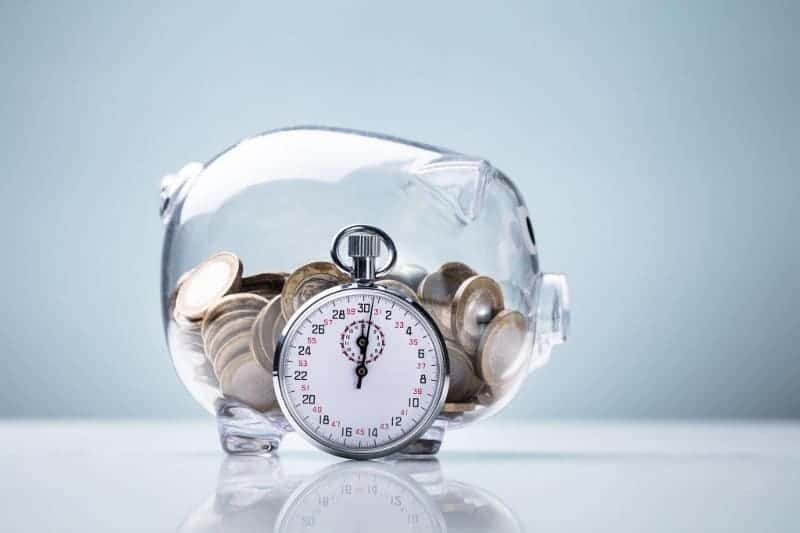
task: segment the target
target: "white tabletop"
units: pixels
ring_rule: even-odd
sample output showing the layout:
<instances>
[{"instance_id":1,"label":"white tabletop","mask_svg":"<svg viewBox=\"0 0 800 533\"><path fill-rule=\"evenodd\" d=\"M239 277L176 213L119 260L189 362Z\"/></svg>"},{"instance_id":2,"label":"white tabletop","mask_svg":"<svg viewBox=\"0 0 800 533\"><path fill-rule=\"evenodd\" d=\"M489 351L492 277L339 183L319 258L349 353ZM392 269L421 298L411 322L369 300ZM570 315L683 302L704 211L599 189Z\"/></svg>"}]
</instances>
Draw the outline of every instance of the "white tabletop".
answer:
<instances>
[{"instance_id":1,"label":"white tabletop","mask_svg":"<svg viewBox=\"0 0 800 533\"><path fill-rule=\"evenodd\" d=\"M118 531L244 531L475 531L615 531L704 531L800 531L800 423L545 424L489 422L449 433L437 462L344 463L310 448L295 435L288 437L279 458L226 458L218 448L213 420L202 422L5 422L0 425L0 461L3 531Z\"/></svg>"}]
</instances>

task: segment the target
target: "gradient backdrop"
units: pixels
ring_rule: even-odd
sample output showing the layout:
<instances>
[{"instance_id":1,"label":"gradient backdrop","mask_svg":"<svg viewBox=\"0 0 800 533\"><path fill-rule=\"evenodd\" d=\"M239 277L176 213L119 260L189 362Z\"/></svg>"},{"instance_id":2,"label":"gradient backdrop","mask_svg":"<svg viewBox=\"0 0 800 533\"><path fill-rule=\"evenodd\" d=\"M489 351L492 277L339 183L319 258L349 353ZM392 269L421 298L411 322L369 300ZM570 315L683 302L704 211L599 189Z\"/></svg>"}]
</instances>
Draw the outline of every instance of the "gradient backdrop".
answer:
<instances>
[{"instance_id":1,"label":"gradient backdrop","mask_svg":"<svg viewBox=\"0 0 800 533\"><path fill-rule=\"evenodd\" d=\"M793 2L474 3L452 2L273 4L98 2L2 2L0 9L0 177L3 301L0 323L0 417L165 417L202 415L175 377L163 342L158 302L161 225L157 215L159 177L192 160L204 160L242 137L271 128L300 124L336 125L388 133L485 156L519 183L532 212L544 270L568 272L572 290L573 335L503 415L548 418L639 417L800 417L799 225L800 179L800 8Z\"/></svg>"}]
</instances>

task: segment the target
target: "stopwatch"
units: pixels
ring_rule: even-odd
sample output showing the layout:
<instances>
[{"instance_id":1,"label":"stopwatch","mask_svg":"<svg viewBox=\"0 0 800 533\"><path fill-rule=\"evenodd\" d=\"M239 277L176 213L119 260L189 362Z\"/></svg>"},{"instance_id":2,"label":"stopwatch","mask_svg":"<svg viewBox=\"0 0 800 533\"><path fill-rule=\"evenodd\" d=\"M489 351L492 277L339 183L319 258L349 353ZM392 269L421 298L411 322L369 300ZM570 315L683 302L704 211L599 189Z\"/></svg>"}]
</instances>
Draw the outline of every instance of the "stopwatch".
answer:
<instances>
[{"instance_id":1,"label":"stopwatch","mask_svg":"<svg viewBox=\"0 0 800 533\"><path fill-rule=\"evenodd\" d=\"M434 321L418 303L374 282L390 270L395 263L397 252L393 241L385 232L373 226L353 225L340 230L332 241L331 254L334 264L352 278L352 282L333 287L310 299L289 318L278 341L274 358L273 379L280 407L294 428L316 446L334 455L355 459L372 459L396 452L412 443L428 429L442 409L449 384L449 364L443 338ZM389 259L379 268L376 264L384 244L388 250ZM349 265L340 255L340 245L346 237Z\"/></svg>"}]
</instances>

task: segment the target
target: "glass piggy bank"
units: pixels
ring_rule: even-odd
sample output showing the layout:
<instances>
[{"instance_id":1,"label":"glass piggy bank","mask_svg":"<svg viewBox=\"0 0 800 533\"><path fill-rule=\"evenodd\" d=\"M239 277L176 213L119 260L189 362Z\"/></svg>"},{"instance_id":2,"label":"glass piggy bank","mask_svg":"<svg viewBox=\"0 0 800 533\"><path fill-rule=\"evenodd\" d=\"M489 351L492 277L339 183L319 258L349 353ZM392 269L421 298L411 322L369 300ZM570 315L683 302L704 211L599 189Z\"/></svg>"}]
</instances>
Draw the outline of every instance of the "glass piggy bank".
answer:
<instances>
[{"instance_id":1,"label":"glass piggy bank","mask_svg":"<svg viewBox=\"0 0 800 533\"><path fill-rule=\"evenodd\" d=\"M516 185L485 159L382 135L332 128L306 127L277 130L245 139L205 163L192 163L162 180L160 212L165 227L161 276L162 313L169 352L180 379L195 399L217 419L222 448L233 454L261 454L277 450L284 435L296 429L299 415L323 438L340 438L343 446L366 447L407 430L415 436L392 452L415 455L436 454L448 430L460 428L498 412L515 397L529 373L547 362L553 346L566 340L569 323L568 293L564 275L541 273L532 221ZM376 250L378 267L373 284L402 298L385 297L385 309L345 303L314 309L321 296L355 281L332 257L332 238L343 228L356 224L378 228L391 242ZM347 404L332 407L337 395L320 391L338 379L347 387L373 387L384 378L386 399L400 379L386 376L393 363L403 367L391 375L408 376L407 393L391 416L362 422L348 420ZM356 369L340 376L330 367L323 373L320 358L342 359L335 364ZM415 409L432 411L423 426L405 426L420 419ZM293 359L293 371L279 372L277 358ZM440 369L422 347L442 353ZM350 242L353 262L366 245ZM302 333L283 342L300 318L307 321L294 327ZM419 352L393 348L408 340ZM412 331L429 320L434 329ZM390 247L394 261L389 269L385 255ZM374 406L384 399L365 395ZM323 350L324 341L337 345Z\"/></svg>"}]
</instances>

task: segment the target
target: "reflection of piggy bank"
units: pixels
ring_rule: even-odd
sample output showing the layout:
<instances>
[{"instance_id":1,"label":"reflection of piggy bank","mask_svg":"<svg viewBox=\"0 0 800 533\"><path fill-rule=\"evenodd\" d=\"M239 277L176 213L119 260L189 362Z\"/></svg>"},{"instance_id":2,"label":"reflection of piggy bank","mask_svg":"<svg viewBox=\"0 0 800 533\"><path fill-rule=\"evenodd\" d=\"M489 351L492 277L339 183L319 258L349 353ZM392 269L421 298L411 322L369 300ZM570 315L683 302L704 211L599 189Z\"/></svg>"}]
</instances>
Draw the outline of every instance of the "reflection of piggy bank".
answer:
<instances>
[{"instance_id":1,"label":"reflection of piggy bank","mask_svg":"<svg viewBox=\"0 0 800 533\"><path fill-rule=\"evenodd\" d=\"M178 528L179 533L202 533L214 531L260 532L269 531L284 533L300 532L363 531L378 529L383 532L406 531L438 533L448 531L471 532L517 533L523 530L518 517L504 502L484 489L445 478L437 460L359 463L355 462L342 462L302 477L285 475L278 459L230 457L221 466L216 493L190 514Z\"/></svg>"},{"instance_id":2,"label":"reflection of piggy bank","mask_svg":"<svg viewBox=\"0 0 800 533\"><path fill-rule=\"evenodd\" d=\"M162 262L162 304L169 349L178 374L193 396L210 412L217 415L223 447L233 453L273 451L290 427L277 405L271 379L274 341L295 309L285 303L308 298L311 290L323 290L338 281L325 262L331 236L344 226L361 222L379 227L392 236L398 248L397 266L388 276L387 287L419 300L447 339L451 376L447 401L436 422L408 453L435 453L447 427L457 427L495 413L515 396L529 371L547 362L552 346L565 340L569 320L566 284L562 275L541 273L531 220L517 189L507 177L484 160L428 146L372 134L324 128L300 128L275 131L244 140L205 164L193 164L163 180L160 211L166 228ZM314 284L293 278L300 267L313 262Z\"/></svg>"}]
</instances>

